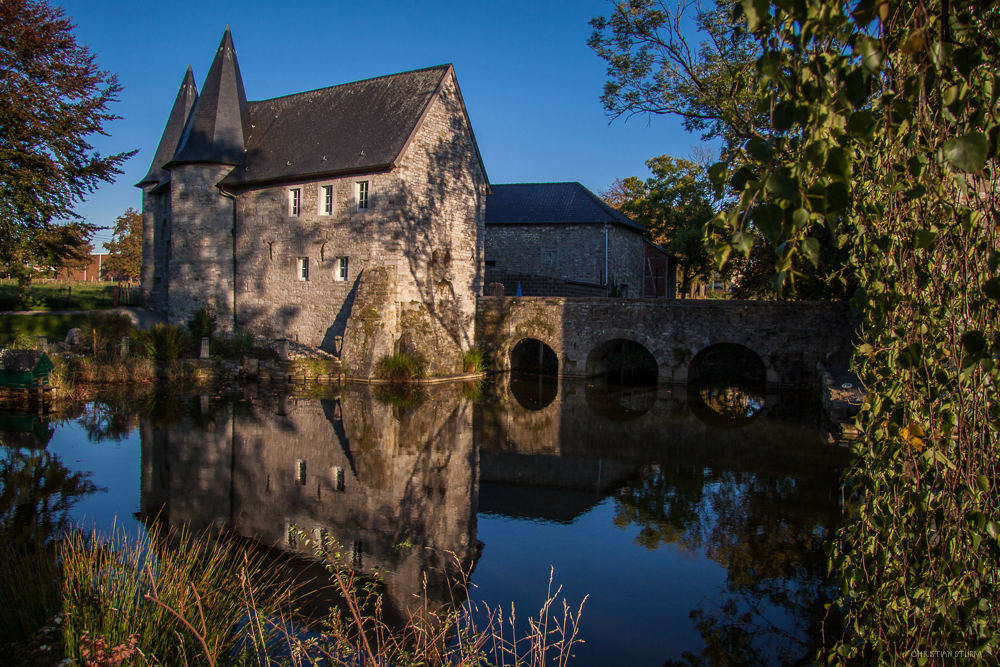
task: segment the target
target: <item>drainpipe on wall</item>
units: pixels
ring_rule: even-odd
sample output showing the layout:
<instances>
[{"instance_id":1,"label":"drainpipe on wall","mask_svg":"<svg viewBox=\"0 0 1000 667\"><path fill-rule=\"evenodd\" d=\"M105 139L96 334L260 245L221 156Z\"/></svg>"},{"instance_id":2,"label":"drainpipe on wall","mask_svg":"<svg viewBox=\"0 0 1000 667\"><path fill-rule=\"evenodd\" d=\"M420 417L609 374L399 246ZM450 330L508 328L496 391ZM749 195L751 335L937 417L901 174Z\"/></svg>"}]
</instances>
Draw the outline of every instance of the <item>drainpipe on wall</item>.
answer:
<instances>
[{"instance_id":1,"label":"drainpipe on wall","mask_svg":"<svg viewBox=\"0 0 1000 667\"><path fill-rule=\"evenodd\" d=\"M233 201L232 220L231 234L232 238L232 296L233 300L232 305L232 333L235 334L237 330L237 264L236 241L237 204L235 195L227 192L220 186L220 193Z\"/></svg>"},{"instance_id":2,"label":"drainpipe on wall","mask_svg":"<svg viewBox=\"0 0 1000 667\"><path fill-rule=\"evenodd\" d=\"M609 284L609 276L608 272L609 266L609 251L608 228L608 224L606 221L604 224L605 248L605 257L604 280L604 285L606 288L606 297L607 295L607 288Z\"/></svg>"}]
</instances>

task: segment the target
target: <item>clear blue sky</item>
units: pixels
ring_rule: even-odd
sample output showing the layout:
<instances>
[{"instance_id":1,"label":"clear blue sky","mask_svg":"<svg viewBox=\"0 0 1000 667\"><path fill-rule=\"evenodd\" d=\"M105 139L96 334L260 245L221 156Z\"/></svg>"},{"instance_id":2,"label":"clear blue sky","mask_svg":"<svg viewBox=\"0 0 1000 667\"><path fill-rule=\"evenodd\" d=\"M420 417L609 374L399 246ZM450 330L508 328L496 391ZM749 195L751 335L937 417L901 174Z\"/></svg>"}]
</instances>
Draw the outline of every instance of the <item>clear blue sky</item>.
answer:
<instances>
[{"instance_id":1,"label":"clear blue sky","mask_svg":"<svg viewBox=\"0 0 1000 667\"><path fill-rule=\"evenodd\" d=\"M231 26L248 99L263 99L448 62L453 62L491 183L577 181L594 191L606 188L616 177L648 176L644 161L661 153L685 157L700 139L684 132L678 119L671 117L638 117L609 124L599 100L605 78L605 64L586 45L592 17L611 12L606 0L429 2L373 0L341 3L300 0L280 2L144 2L113 0L67 0L61 4L77 26L76 38L97 53L101 67L117 74L125 90L112 110L122 118L105 127L110 137L94 137L92 143L103 155L139 148L114 185L105 184L76 210L92 223L108 225L128 207L141 208L141 191L133 186L147 171L187 64L192 64L199 91L227 23ZM110 234L104 231L97 239L97 251Z\"/></svg>"}]
</instances>

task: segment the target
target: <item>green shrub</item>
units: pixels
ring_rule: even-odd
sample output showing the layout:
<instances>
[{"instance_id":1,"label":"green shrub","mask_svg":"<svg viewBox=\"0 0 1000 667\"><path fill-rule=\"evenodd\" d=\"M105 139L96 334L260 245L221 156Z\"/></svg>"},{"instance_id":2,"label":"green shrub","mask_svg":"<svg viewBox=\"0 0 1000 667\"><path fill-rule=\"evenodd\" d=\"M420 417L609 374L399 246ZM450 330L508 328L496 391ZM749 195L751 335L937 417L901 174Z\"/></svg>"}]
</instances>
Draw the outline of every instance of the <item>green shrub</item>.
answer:
<instances>
[{"instance_id":1,"label":"green shrub","mask_svg":"<svg viewBox=\"0 0 1000 667\"><path fill-rule=\"evenodd\" d=\"M119 354L120 349L118 344L121 338L130 336L134 328L131 320L127 314L115 312L95 312L88 317L87 326L83 331L85 337L93 347L93 353L95 357L113 357Z\"/></svg>"},{"instance_id":2,"label":"green shrub","mask_svg":"<svg viewBox=\"0 0 1000 667\"><path fill-rule=\"evenodd\" d=\"M425 371L425 364L422 359L412 356L406 352L401 352L391 356L387 355L377 362L375 369L375 377L396 382L405 382L424 377Z\"/></svg>"},{"instance_id":3,"label":"green shrub","mask_svg":"<svg viewBox=\"0 0 1000 667\"><path fill-rule=\"evenodd\" d=\"M168 364L177 359L191 344L186 330L178 325L158 324L146 330L136 331L133 336L132 340L137 353L141 353L161 364Z\"/></svg>"},{"instance_id":4,"label":"green shrub","mask_svg":"<svg viewBox=\"0 0 1000 667\"><path fill-rule=\"evenodd\" d=\"M216 335L211 339L210 350L212 355L218 355L223 358L228 358L253 349L254 345L254 336L252 332L246 331L238 331L234 333L227 332Z\"/></svg>"},{"instance_id":5,"label":"green shrub","mask_svg":"<svg viewBox=\"0 0 1000 667\"><path fill-rule=\"evenodd\" d=\"M197 341L205 337L211 338L214 335L217 328L217 316L212 308L205 306L194 311L186 323L187 330L193 340Z\"/></svg>"}]
</instances>

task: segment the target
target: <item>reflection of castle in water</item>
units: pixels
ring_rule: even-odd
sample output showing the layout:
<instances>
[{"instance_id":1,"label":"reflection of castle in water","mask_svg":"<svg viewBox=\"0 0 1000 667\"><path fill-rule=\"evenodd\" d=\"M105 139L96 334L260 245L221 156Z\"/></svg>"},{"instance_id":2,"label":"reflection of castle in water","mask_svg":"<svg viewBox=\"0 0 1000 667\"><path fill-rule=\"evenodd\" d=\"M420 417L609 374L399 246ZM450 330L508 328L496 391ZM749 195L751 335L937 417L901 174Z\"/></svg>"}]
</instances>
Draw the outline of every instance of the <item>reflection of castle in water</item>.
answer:
<instances>
[{"instance_id":1,"label":"reflection of castle in water","mask_svg":"<svg viewBox=\"0 0 1000 667\"><path fill-rule=\"evenodd\" d=\"M189 401L184 418L168 426L142 420L142 514L161 517L174 526L226 527L290 556L300 570L321 576L293 525L316 539L330 538L341 544L351 566L365 574L382 573L391 607L389 621L420 612L425 579L430 611L439 611L465 599L465 591L454 588L458 564L467 572L480 558L476 513L570 523L611 496L615 504L615 525L638 527L637 545L651 549L667 543L703 551L753 594L779 599L786 587L809 585L820 591L825 574L822 541L839 523L837 488L845 451L822 444L814 422L797 417L796 396L718 390L723 401L692 401L692 387L637 387L512 375L480 387L473 403L456 384L423 389L416 399L378 395L371 387L351 387L326 399L259 395L227 403L205 396ZM744 410L753 400L767 406L749 419ZM790 607L789 618L805 617L806 610ZM509 563L511 576L518 576L517 563Z\"/></svg>"},{"instance_id":2,"label":"reflection of castle in water","mask_svg":"<svg viewBox=\"0 0 1000 667\"><path fill-rule=\"evenodd\" d=\"M476 527L477 471L472 444L472 408L457 392L428 391L422 404L406 408L381 403L367 387L328 399L263 396L224 405L201 396L182 422L158 429L149 419L142 423L142 514L160 517L176 527L187 523L196 529L223 527L288 553L311 556L312 550L294 529L298 528L318 540L332 539L342 546L354 568L368 575L379 570L398 614L407 614L419 604L426 575L430 604L449 602L452 592L444 573L456 576L458 566L468 571L478 554Z\"/></svg>"}]
</instances>

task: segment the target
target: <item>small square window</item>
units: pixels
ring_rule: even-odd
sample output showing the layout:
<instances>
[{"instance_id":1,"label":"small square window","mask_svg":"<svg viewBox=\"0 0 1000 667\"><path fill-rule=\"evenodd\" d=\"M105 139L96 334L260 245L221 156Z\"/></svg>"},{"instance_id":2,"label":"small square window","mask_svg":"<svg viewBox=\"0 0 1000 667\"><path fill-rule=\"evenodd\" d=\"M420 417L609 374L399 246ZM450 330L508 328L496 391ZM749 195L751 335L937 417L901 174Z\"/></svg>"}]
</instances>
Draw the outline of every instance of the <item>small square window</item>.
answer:
<instances>
[{"instance_id":1,"label":"small square window","mask_svg":"<svg viewBox=\"0 0 1000 667\"><path fill-rule=\"evenodd\" d=\"M321 204L321 210L323 215L333 215L333 200L334 194L333 189L333 185L326 185L321 188L322 195Z\"/></svg>"},{"instance_id":2,"label":"small square window","mask_svg":"<svg viewBox=\"0 0 1000 667\"><path fill-rule=\"evenodd\" d=\"M357 191L357 211L363 211L369 208L369 181L360 181L356 183Z\"/></svg>"},{"instance_id":3,"label":"small square window","mask_svg":"<svg viewBox=\"0 0 1000 667\"><path fill-rule=\"evenodd\" d=\"M309 281L309 257L299 257L298 260L298 279L301 281Z\"/></svg>"},{"instance_id":4,"label":"small square window","mask_svg":"<svg viewBox=\"0 0 1000 667\"><path fill-rule=\"evenodd\" d=\"M349 278L349 272L348 268L349 264L349 257L337 257L336 262L336 280L341 281L347 281Z\"/></svg>"},{"instance_id":5,"label":"small square window","mask_svg":"<svg viewBox=\"0 0 1000 667\"><path fill-rule=\"evenodd\" d=\"M289 217L299 217L301 209L301 188L294 188L289 190Z\"/></svg>"}]
</instances>

